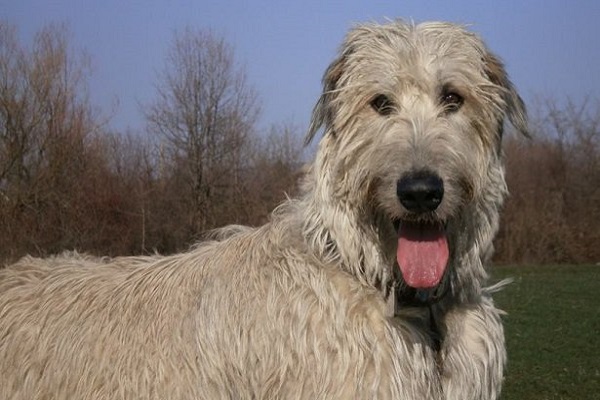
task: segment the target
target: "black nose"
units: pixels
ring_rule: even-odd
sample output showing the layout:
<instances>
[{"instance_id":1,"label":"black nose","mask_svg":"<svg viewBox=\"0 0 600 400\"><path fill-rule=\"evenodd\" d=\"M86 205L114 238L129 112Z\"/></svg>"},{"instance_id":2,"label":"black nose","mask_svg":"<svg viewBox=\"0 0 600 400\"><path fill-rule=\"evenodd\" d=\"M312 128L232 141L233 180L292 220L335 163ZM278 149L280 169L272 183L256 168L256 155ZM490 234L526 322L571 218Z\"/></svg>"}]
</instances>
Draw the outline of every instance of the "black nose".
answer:
<instances>
[{"instance_id":1,"label":"black nose","mask_svg":"<svg viewBox=\"0 0 600 400\"><path fill-rule=\"evenodd\" d=\"M442 200L444 193L444 187L442 179L437 175L429 171L418 171L409 174L401 178L397 183L397 196L402 205L410 212L421 213L433 211L438 208Z\"/></svg>"}]
</instances>

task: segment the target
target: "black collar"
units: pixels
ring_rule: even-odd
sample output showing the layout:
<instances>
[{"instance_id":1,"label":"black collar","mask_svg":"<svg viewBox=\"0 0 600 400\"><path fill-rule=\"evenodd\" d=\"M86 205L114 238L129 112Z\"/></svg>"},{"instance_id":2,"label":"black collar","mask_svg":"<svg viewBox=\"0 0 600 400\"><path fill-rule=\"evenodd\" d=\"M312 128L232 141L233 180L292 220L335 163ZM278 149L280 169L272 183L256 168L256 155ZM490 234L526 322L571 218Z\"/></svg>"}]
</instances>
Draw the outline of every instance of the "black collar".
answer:
<instances>
[{"instance_id":1,"label":"black collar","mask_svg":"<svg viewBox=\"0 0 600 400\"><path fill-rule=\"evenodd\" d=\"M447 286L446 284L442 290L421 290L405 286L402 288L395 288L396 294L396 307L410 307L427 308L429 319L429 324L428 328L433 350L437 353L441 350L443 339L443 335L438 322L436 320L436 314L433 309L434 305L442 300L447 295Z\"/></svg>"},{"instance_id":2,"label":"black collar","mask_svg":"<svg viewBox=\"0 0 600 400\"><path fill-rule=\"evenodd\" d=\"M443 299L447 293L447 284L441 290L437 289L432 290L422 289L417 289L404 285L400 287L395 288L396 301L398 306L419 307L430 307Z\"/></svg>"}]
</instances>

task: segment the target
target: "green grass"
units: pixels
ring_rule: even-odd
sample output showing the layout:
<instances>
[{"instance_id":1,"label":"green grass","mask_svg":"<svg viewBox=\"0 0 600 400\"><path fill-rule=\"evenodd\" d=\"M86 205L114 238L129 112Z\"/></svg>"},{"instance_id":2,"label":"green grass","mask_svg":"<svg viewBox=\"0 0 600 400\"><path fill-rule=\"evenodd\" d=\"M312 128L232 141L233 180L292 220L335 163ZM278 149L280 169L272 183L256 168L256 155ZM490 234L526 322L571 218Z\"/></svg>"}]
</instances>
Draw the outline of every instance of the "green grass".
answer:
<instances>
[{"instance_id":1,"label":"green grass","mask_svg":"<svg viewBox=\"0 0 600 400\"><path fill-rule=\"evenodd\" d=\"M549 400L600 400L600 266L581 266L494 267L493 278L513 277L516 281L495 296L496 305L508 313L504 318L509 359L503 391L502 400L530 399Z\"/></svg>"}]
</instances>

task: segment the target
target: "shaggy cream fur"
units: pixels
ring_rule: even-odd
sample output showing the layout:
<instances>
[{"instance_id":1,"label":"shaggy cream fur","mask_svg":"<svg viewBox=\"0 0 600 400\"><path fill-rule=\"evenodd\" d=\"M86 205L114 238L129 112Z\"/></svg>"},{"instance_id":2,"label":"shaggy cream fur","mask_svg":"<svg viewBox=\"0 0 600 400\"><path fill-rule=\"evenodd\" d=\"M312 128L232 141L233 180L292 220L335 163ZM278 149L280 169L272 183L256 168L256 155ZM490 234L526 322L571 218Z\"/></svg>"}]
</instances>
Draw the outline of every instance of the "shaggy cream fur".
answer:
<instances>
[{"instance_id":1,"label":"shaggy cream fur","mask_svg":"<svg viewBox=\"0 0 600 400\"><path fill-rule=\"evenodd\" d=\"M28 257L0 271L0 399L12 399L495 399L499 396L506 357L500 311L494 307L484 265L492 250L492 240L498 226L498 212L506 192L500 147L504 119L508 117L518 130L526 132L525 109L498 59L489 52L478 37L459 26L443 23L408 24L397 20L383 25L369 24L356 27L348 35L338 56L325 73L323 93L314 111L309 141L324 127L316 159L306 176L301 196L278 207L268 224L256 229L237 227L215 234L215 240L202 243L187 253L164 257L96 259L72 253L42 260ZM414 225L426 230L430 225L438 227L434 233L450 250L442 277L431 287L411 287L399 267L399 239ZM427 212L417 212L399 197L400 180L425 170L443 185L443 194Z\"/></svg>"}]
</instances>

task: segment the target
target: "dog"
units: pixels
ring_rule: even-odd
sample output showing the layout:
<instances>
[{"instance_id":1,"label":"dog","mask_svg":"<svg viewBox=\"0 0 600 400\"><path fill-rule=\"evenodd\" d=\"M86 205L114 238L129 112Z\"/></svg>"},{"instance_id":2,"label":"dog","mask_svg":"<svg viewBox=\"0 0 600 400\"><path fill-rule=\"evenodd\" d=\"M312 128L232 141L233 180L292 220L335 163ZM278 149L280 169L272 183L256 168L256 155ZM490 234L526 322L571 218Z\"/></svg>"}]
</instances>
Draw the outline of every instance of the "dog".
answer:
<instances>
[{"instance_id":1,"label":"dog","mask_svg":"<svg viewBox=\"0 0 600 400\"><path fill-rule=\"evenodd\" d=\"M505 122L509 120L517 132L527 134L526 109L500 61L476 35L455 24L436 22L418 24L393 21L358 25L349 32L337 56L324 73L323 90L314 110L306 142L322 134L314 161L307 170L298 198L280 204L267 224L258 228L236 227L214 234L216 239L200 243L186 253L153 257L94 258L74 253L43 259L27 257L0 271L0 399L15 399L496 399L500 394L506 355L501 313L494 305L485 266L493 251L492 240L499 225L499 211L507 192L503 170L501 144Z\"/></svg>"}]
</instances>

